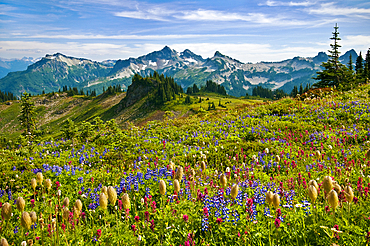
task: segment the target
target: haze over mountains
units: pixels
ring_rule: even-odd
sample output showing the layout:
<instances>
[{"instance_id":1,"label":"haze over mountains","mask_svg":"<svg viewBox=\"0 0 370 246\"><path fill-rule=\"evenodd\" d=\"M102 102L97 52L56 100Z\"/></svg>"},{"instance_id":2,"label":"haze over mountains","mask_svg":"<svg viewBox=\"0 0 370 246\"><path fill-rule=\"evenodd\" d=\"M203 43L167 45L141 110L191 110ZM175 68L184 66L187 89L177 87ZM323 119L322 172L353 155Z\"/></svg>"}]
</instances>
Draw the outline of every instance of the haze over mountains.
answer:
<instances>
[{"instance_id":1,"label":"haze over mountains","mask_svg":"<svg viewBox=\"0 0 370 246\"><path fill-rule=\"evenodd\" d=\"M244 63L227 56L216 51L213 57L206 59L187 49L182 52L178 52L166 46L162 49L137 58L131 58L124 60L108 60L101 62L92 61L87 59L71 57L58 53L51 55L47 55L38 61L28 58L17 60L10 60L0 59L0 75L9 72L4 78L0 79L0 90L11 92L18 96L25 91L34 94L45 92L57 91L65 85L85 90L95 90L99 93L110 85L121 85L125 90L130 85L132 76L136 73L145 76L156 71L175 78L176 82L185 89L195 83L199 86L204 85L208 79L224 86L228 94L235 96L244 96L247 92L251 94L253 87L258 86L274 89L281 89L290 94L294 86L311 84L315 82L312 78L320 68L322 62L327 61L328 57L326 53L320 51L317 56L304 58L297 57L279 62ZM356 61L357 54L353 49L341 55L340 60L344 65L348 63L350 54L352 54L352 60ZM28 64L27 70L14 72L12 71L25 69Z\"/></svg>"}]
</instances>

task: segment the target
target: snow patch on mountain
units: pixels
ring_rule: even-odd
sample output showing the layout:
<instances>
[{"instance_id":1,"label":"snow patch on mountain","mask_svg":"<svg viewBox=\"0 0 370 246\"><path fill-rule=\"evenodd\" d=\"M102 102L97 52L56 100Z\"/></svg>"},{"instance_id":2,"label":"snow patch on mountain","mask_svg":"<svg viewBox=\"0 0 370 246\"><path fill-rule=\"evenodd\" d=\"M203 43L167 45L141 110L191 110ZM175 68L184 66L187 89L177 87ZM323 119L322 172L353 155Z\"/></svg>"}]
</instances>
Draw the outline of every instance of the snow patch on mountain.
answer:
<instances>
[{"instance_id":1,"label":"snow patch on mountain","mask_svg":"<svg viewBox=\"0 0 370 246\"><path fill-rule=\"evenodd\" d=\"M130 69L125 69L125 70L118 72L120 73L114 74L116 75L112 77L108 80L113 80L123 78L127 78L133 76L135 73Z\"/></svg>"},{"instance_id":2,"label":"snow patch on mountain","mask_svg":"<svg viewBox=\"0 0 370 246\"><path fill-rule=\"evenodd\" d=\"M157 62L153 62L152 60L147 61L149 62L149 66L157 66Z\"/></svg>"},{"instance_id":3,"label":"snow patch on mountain","mask_svg":"<svg viewBox=\"0 0 370 246\"><path fill-rule=\"evenodd\" d=\"M253 76L255 77L250 78L245 77L245 80L249 82L253 85L257 85L261 83L266 83L268 80L268 78L264 77L257 77Z\"/></svg>"},{"instance_id":4,"label":"snow patch on mountain","mask_svg":"<svg viewBox=\"0 0 370 246\"><path fill-rule=\"evenodd\" d=\"M196 59L190 58L185 58L185 60L191 63L195 63L198 64L198 61L194 60Z\"/></svg>"}]
</instances>

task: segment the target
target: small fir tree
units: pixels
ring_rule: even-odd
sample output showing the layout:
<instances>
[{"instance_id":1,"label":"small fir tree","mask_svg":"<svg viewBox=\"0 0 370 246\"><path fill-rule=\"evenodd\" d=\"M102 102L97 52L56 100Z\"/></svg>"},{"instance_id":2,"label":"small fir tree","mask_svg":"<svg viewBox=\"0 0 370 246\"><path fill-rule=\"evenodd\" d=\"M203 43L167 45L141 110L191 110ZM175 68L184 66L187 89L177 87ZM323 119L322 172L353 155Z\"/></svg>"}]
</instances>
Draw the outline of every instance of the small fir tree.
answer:
<instances>
[{"instance_id":1,"label":"small fir tree","mask_svg":"<svg viewBox=\"0 0 370 246\"><path fill-rule=\"evenodd\" d=\"M36 118L35 119L36 114L35 109L34 102L31 101L30 96L27 92L24 92L21 99L21 112L20 119L21 125L25 130L25 135L28 136L28 141L30 141L35 130Z\"/></svg>"}]
</instances>

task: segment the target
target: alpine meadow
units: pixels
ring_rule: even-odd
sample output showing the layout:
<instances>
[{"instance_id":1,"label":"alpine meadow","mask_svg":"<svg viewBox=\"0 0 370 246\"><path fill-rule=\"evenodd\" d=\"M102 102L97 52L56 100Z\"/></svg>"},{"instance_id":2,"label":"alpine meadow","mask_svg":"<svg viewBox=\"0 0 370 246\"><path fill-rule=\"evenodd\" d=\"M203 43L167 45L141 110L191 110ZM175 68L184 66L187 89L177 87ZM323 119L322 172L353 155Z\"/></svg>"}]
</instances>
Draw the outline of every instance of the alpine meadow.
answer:
<instances>
[{"instance_id":1,"label":"alpine meadow","mask_svg":"<svg viewBox=\"0 0 370 246\"><path fill-rule=\"evenodd\" d=\"M0 38L0 73L0 246L25 245L170 245L174 246L217 245L293 245L370 245L370 35L365 26L369 27L370 5L365 1L350 3L268 1L200 2L146 1L54 1L32 5L28 0L21 4L6 0L1 6L0 21L5 34ZM244 52L252 59L256 53L257 62L245 62ZM320 41L315 35L323 31L325 25L326 31ZM18 25L17 17L24 21L24 26ZM327 52L317 49L323 44ZM276 42L267 44L269 37ZM288 13L287 18L277 13Z\"/></svg>"}]
</instances>

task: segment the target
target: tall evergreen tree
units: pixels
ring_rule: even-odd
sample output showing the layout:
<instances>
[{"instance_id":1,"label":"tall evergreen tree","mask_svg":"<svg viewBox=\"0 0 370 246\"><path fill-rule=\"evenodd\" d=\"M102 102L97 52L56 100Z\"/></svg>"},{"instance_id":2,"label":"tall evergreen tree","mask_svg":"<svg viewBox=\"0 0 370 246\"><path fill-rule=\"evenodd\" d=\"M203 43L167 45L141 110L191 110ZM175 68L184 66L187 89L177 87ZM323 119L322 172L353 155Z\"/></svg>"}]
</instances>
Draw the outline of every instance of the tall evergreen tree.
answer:
<instances>
[{"instance_id":1,"label":"tall evergreen tree","mask_svg":"<svg viewBox=\"0 0 370 246\"><path fill-rule=\"evenodd\" d=\"M193 92L194 94L199 92L199 89L195 83L193 86Z\"/></svg>"},{"instance_id":2,"label":"tall evergreen tree","mask_svg":"<svg viewBox=\"0 0 370 246\"><path fill-rule=\"evenodd\" d=\"M317 72L317 76L313 78L319 81L313 85L318 88L326 87L339 86L339 85L344 86L348 85L353 79L352 72L344 65L339 62L339 53L340 55L339 48L341 47L337 42L341 40L339 36L338 28L337 23L334 28L333 36L330 39L334 41L334 43L330 44L331 50L328 50L329 54L329 59L327 62L323 62L321 66L323 67L323 71Z\"/></svg>"},{"instance_id":3,"label":"tall evergreen tree","mask_svg":"<svg viewBox=\"0 0 370 246\"><path fill-rule=\"evenodd\" d=\"M298 89L297 86L294 86L294 87L290 95L290 96L294 98L294 96L295 98L298 93Z\"/></svg>"},{"instance_id":4,"label":"tall evergreen tree","mask_svg":"<svg viewBox=\"0 0 370 246\"><path fill-rule=\"evenodd\" d=\"M360 53L356 60L355 70L357 75L360 76L361 76L361 75L363 71L363 60L361 52Z\"/></svg>"},{"instance_id":5,"label":"tall evergreen tree","mask_svg":"<svg viewBox=\"0 0 370 246\"><path fill-rule=\"evenodd\" d=\"M353 65L352 54L349 55L349 59L348 66L349 70L353 71Z\"/></svg>"},{"instance_id":6,"label":"tall evergreen tree","mask_svg":"<svg viewBox=\"0 0 370 246\"><path fill-rule=\"evenodd\" d=\"M328 56L331 58L335 65L335 69L337 73L339 69L339 53L340 55L339 48L341 47L338 43L341 39L339 38L339 34L338 30L339 28L336 23L336 26L334 27L335 31L331 34L333 34L333 37L329 39L334 40L334 44L330 44L331 50L329 50L330 55Z\"/></svg>"},{"instance_id":7,"label":"tall evergreen tree","mask_svg":"<svg viewBox=\"0 0 370 246\"><path fill-rule=\"evenodd\" d=\"M365 79L369 79L370 77L370 49L368 49L368 50L365 57L364 72L364 77Z\"/></svg>"}]
</instances>

